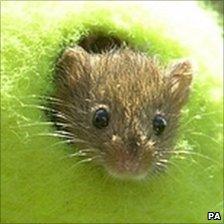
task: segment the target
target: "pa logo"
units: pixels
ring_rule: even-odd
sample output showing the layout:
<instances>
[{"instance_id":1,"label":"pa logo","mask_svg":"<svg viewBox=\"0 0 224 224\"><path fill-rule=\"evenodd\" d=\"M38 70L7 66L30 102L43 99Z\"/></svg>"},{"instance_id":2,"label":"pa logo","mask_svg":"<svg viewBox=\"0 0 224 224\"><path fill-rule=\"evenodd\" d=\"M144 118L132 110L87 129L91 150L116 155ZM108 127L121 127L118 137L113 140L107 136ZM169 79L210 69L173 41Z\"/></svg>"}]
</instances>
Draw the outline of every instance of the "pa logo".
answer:
<instances>
[{"instance_id":1,"label":"pa logo","mask_svg":"<svg viewBox=\"0 0 224 224\"><path fill-rule=\"evenodd\" d=\"M221 216L219 212L208 212L207 218L209 219L207 220L221 220Z\"/></svg>"}]
</instances>

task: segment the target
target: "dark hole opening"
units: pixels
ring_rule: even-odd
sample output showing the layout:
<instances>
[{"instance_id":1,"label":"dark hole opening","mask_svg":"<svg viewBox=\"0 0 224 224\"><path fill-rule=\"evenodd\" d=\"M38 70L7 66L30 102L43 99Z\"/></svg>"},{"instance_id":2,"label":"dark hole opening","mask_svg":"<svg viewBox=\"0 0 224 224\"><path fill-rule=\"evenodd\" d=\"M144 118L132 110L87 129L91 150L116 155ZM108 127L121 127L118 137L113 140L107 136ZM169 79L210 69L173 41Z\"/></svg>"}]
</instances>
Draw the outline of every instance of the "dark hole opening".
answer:
<instances>
[{"instance_id":1,"label":"dark hole opening","mask_svg":"<svg viewBox=\"0 0 224 224\"><path fill-rule=\"evenodd\" d=\"M103 34L90 34L90 35L81 39L78 44L80 46L88 52L91 53L100 54L102 53L110 50L113 49L121 48L122 44L123 46L125 42L114 36L110 36Z\"/></svg>"}]
</instances>

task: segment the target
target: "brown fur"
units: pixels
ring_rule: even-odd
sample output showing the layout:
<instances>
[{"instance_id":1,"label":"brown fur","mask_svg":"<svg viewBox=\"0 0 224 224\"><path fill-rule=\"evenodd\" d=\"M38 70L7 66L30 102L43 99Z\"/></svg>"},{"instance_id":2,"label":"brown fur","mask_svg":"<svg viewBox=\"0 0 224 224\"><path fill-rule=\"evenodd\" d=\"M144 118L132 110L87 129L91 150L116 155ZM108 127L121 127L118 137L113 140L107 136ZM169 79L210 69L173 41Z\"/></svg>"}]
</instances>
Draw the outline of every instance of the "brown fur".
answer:
<instances>
[{"instance_id":1,"label":"brown fur","mask_svg":"<svg viewBox=\"0 0 224 224\"><path fill-rule=\"evenodd\" d=\"M155 165L160 159L168 158L168 151L172 150L174 136L177 129L178 120L181 108L186 103L192 78L192 73L191 64L187 61L183 61L176 64L167 69L162 69L157 66L152 59L143 54L135 52L129 49L124 49L116 50L99 54L89 54L80 47L68 48L59 60L57 65L56 78L56 94L53 96L63 103L54 104L56 122L67 124L60 128L69 133L72 138L83 140L83 143L77 143L81 151L85 148L92 149L92 156L113 175L120 177L144 177ZM111 118L108 126L102 129L98 129L92 125L92 120L93 112L102 105L110 110ZM152 124L152 120L157 113L163 114L167 121L167 126L161 136L156 136L153 131Z\"/></svg>"}]
</instances>

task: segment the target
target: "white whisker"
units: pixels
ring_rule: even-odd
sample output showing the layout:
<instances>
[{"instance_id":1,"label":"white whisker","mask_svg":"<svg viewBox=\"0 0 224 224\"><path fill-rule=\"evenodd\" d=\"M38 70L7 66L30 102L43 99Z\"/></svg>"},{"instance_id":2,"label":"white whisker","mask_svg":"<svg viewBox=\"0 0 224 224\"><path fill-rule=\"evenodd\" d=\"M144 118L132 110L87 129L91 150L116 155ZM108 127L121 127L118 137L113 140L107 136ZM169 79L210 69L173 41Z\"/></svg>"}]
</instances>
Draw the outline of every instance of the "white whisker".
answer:
<instances>
[{"instance_id":1,"label":"white whisker","mask_svg":"<svg viewBox=\"0 0 224 224\"><path fill-rule=\"evenodd\" d=\"M69 158L81 156L86 156L87 154L88 153L81 152L81 150L77 152L72 154L69 154L68 157Z\"/></svg>"},{"instance_id":2,"label":"white whisker","mask_svg":"<svg viewBox=\"0 0 224 224\"><path fill-rule=\"evenodd\" d=\"M39 136L53 137L68 138L72 139L74 138L69 136L65 135L67 136L61 134L55 133L39 133L35 135L33 135L34 137Z\"/></svg>"}]
</instances>

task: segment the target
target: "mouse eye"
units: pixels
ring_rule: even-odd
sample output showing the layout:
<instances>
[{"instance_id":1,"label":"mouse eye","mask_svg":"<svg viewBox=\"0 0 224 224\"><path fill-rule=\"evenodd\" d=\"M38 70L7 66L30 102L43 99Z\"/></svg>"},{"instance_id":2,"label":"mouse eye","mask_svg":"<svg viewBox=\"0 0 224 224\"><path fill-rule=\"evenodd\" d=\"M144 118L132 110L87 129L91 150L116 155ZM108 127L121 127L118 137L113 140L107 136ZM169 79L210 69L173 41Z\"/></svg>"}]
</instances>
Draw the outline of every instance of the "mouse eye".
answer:
<instances>
[{"instance_id":1,"label":"mouse eye","mask_svg":"<svg viewBox=\"0 0 224 224\"><path fill-rule=\"evenodd\" d=\"M104 108L100 108L96 110L93 116L93 118L92 122L95 127L100 129L105 127L108 126L109 120L109 112Z\"/></svg>"},{"instance_id":2,"label":"mouse eye","mask_svg":"<svg viewBox=\"0 0 224 224\"><path fill-rule=\"evenodd\" d=\"M161 115L156 115L153 120L153 129L156 135L158 135L162 134L162 133L164 130L167 124L167 122L163 116Z\"/></svg>"}]
</instances>

